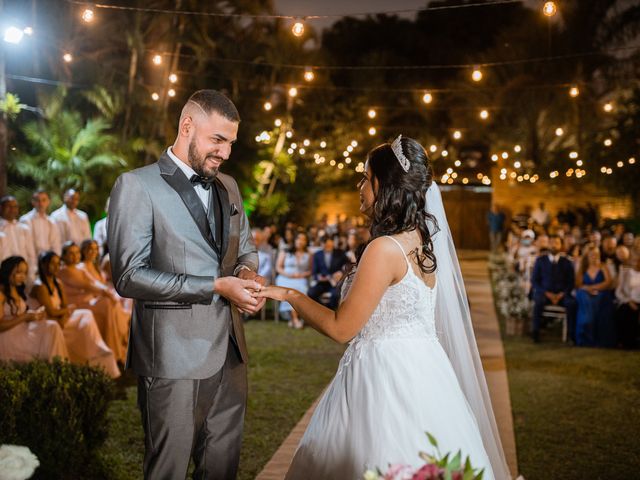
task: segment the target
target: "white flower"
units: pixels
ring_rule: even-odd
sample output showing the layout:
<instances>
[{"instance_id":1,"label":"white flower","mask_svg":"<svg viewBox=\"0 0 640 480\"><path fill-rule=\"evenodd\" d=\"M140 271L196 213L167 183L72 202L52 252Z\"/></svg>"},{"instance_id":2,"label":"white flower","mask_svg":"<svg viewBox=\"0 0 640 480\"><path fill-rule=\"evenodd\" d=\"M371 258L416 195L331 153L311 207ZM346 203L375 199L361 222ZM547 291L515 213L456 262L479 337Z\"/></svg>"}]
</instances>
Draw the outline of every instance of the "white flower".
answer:
<instances>
[{"instance_id":1,"label":"white flower","mask_svg":"<svg viewBox=\"0 0 640 480\"><path fill-rule=\"evenodd\" d=\"M2 445L0 448L0 480L25 480L31 477L36 469L40 464L37 458L27 447L11 445Z\"/></svg>"},{"instance_id":2,"label":"white flower","mask_svg":"<svg viewBox=\"0 0 640 480\"><path fill-rule=\"evenodd\" d=\"M379 480L380 478L378 474L374 471L372 470L368 470L364 473L363 480Z\"/></svg>"}]
</instances>

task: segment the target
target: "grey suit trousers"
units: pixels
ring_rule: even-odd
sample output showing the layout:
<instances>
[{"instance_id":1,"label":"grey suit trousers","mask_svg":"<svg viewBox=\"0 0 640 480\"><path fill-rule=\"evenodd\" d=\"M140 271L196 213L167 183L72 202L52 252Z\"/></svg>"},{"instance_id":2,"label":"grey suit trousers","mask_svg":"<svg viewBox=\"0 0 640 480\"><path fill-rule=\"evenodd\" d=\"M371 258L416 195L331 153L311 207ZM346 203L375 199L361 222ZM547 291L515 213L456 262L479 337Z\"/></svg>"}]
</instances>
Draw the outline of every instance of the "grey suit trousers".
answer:
<instances>
[{"instance_id":1,"label":"grey suit trousers","mask_svg":"<svg viewBox=\"0 0 640 480\"><path fill-rule=\"evenodd\" d=\"M236 348L230 339L224 365L217 373L208 378L199 380L183 379L168 379L138 376L138 403L141 410L145 439L144 478L152 480L182 480L186 478L190 457L194 458L195 468L193 478L199 480L232 480L236 478L240 453L247 394L247 373L246 364L241 362Z\"/></svg>"}]
</instances>

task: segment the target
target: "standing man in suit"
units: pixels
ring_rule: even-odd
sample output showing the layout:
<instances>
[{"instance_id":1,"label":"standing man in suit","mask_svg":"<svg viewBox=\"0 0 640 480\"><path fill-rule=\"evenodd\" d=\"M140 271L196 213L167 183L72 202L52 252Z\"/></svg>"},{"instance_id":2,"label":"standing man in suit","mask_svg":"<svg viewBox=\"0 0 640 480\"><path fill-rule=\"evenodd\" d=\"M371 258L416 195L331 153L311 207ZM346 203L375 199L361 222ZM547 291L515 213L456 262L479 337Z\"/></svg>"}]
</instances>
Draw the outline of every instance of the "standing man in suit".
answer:
<instances>
[{"instance_id":1,"label":"standing man in suit","mask_svg":"<svg viewBox=\"0 0 640 480\"><path fill-rule=\"evenodd\" d=\"M114 283L120 295L134 299L127 364L138 376L138 399L145 435L144 475L148 480L186 478L190 456L196 464L194 479L234 479L237 473L247 393L247 353L243 328L239 312L255 313L264 305L250 294L265 282L256 274L258 259L237 183L217 170L228 159L237 135L240 118L237 109L227 97L215 90L200 90L193 94L182 109L175 143L164 152L156 163L121 175L112 189L107 228Z\"/></svg>"},{"instance_id":2,"label":"standing man in suit","mask_svg":"<svg viewBox=\"0 0 640 480\"><path fill-rule=\"evenodd\" d=\"M349 260L344 251L334 248L334 241L332 237L327 235L321 241L323 248L315 253L313 257L312 270L312 278L316 283L312 285L308 292L309 297L315 301L319 302L322 295L327 292L331 293L329 308L336 309L339 301L339 294L337 286L342 276L342 269Z\"/></svg>"},{"instance_id":3,"label":"standing man in suit","mask_svg":"<svg viewBox=\"0 0 640 480\"><path fill-rule=\"evenodd\" d=\"M534 342L539 342L543 310L546 305L559 305L565 307L567 316L568 336L574 341L575 331L576 311L577 307L575 298L571 295L575 285L575 274L572 262L561 254L562 248L562 241L558 235L550 236L548 252L538 257L535 262L532 277L533 298L534 302L532 336Z\"/></svg>"}]
</instances>

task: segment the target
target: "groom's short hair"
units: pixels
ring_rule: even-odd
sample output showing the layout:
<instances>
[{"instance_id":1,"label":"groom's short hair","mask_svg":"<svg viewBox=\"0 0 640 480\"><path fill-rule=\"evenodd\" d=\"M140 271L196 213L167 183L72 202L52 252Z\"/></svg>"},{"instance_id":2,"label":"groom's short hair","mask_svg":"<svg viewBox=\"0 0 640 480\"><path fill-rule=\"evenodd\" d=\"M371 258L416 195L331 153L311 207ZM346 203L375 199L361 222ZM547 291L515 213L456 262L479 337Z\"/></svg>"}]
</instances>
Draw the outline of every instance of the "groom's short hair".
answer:
<instances>
[{"instance_id":1,"label":"groom's short hair","mask_svg":"<svg viewBox=\"0 0 640 480\"><path fill-rule=\"evenodd\" d=\"M233 122L240 123L240 116L238 110L230 99L222 93L218 91L210 89L202 89L204 90L199 90L192 94L187 103L194 103L200 107L205 114L209 115L214 112Z\"/></svg>"}]
</instances>

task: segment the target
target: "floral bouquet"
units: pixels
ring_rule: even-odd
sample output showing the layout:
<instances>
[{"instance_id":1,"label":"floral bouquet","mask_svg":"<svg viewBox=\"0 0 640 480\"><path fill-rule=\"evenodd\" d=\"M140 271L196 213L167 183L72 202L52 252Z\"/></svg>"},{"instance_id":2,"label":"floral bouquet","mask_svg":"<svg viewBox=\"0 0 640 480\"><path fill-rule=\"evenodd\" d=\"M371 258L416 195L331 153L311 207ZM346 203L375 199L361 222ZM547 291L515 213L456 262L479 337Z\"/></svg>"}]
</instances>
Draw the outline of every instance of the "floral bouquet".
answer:
<instances>
[{"instance_id":1,"label":"floral bouquet","mask_svg":"<svg viewBox=\"0 0 640 480\"><path fill-rule=\"evenodd\" d=\"M25 480L31 477L39 465L38 459L27 447L12 445L0 445L0 480Z\"/></svg>"},{"instance_id":2,"label":"floral bouquet","mask_svg":"<svg viewBox=\"0 0 640 480\"><path fill-rule=\"evenodd\" d=\"M443 456L439 450L437 441L430 433L426 432L429 442L435 449L435 455L430 454L420 451L419 456L426 462L423 466L416 468L408 465L400 464L393 464L389 466L388 470L384 473L378 469L374 470L368 470L364 473L363 480L482 480L484 470L477 470L472 467L468 456L462 462L462 454L460 449L452 458L450 452Z\"/></svg>"}]
</instances>

